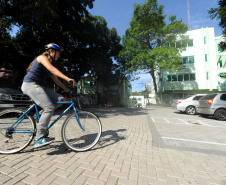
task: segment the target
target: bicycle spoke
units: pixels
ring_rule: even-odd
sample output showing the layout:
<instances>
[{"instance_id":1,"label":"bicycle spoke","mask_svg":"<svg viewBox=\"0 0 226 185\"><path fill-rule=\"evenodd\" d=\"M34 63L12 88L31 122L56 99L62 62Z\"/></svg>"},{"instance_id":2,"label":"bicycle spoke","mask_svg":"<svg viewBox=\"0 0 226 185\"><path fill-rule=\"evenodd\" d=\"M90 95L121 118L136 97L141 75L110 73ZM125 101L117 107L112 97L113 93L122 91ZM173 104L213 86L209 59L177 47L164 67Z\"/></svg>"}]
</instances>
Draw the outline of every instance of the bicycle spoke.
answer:
<instances>
[{"instance_id":1,"label":"bicycle spoke","mask_svg":"<svg viewBox=\"0 0 226 185\"><path fill-rule=\"evenodd\" d=\"M13 125L19 117L21 114L21 110L13 109L9 109L0 113L0 128L1 132L0 139L0 153L14 153L19 151L25 148L32 140L35 134L26 132L24 131L29 131L29 130L33 132L35 131L35 125L32 118L30 116L26 115L25 115L24 119L21 119L19 123L14 126Z\"/></svg>"},{"instance_id":2,"label":"bicycle spoke","mask_svg":"<svg viewBox=\"0 0 226 185\"><path fill-rule=\"evenodd\" d=\"M82 111L78 113L79 120L83 128L84 129L81 129L77 122L76 116L73 114L71 115L66 119L64 124L62 128L62 138L66 145L70 148L75 151L84 151L88 150L94 146L98 141L100 137L101 133L101 124L99 119L92 113L86 111Z\"/></svg>"}]
</instances>

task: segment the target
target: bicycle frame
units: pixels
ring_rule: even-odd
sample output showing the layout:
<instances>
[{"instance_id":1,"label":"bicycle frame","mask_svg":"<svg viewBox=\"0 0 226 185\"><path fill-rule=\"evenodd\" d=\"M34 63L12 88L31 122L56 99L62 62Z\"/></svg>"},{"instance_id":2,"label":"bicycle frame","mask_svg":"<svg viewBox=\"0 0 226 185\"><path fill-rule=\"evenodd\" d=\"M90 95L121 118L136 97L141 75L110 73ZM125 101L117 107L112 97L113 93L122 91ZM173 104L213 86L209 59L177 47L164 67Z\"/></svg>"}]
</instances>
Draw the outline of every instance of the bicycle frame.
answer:
<instances>
[{"instance_id":1,"label":"bicycle frame","mask_svg":"<svg viewBox=\"0 0 226 185\"><path fill-rule=\"evenodd\" d=\"M35 113L39 122L40 118L40 117L37 104L35 102L21 115L20 116L16 121L8 130L12 133L16 132L19 133L30 133L35 134L36 132L29 130L14 130L20 123L23 120L25 115L31 112L31 110L35 109ZM79 119L77 111L74 104L73 100L69 101L59 102L53 102L53 104L70 104L56 119L49 124L48 129L50 129L64 114L73 107L73 109L75 113L77 121L78 124L83 131L85 130L82 126Z\"/></svg>"}]
</instances>

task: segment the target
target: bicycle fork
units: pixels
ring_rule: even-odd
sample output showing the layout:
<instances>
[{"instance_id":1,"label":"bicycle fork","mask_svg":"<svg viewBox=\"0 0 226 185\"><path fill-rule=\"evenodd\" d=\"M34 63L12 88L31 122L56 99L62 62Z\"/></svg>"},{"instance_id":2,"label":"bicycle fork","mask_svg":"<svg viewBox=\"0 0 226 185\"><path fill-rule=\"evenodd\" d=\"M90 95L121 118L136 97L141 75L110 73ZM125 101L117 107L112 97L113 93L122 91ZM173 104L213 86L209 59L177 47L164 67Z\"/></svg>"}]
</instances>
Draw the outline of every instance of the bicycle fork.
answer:
<instances>
[{"instance_id":1,"label":"bicycle fork","mask_svg":"<svg viewBox=\"0 0 226 185\"><path fill-rule=\"evenodd\" d=\"M78 113L75 107L73 105L73 107L77 121L79 126L82 130L82 131L86 131L85 130L81 124L78 114Z\"/></svg>"}]
</instances>

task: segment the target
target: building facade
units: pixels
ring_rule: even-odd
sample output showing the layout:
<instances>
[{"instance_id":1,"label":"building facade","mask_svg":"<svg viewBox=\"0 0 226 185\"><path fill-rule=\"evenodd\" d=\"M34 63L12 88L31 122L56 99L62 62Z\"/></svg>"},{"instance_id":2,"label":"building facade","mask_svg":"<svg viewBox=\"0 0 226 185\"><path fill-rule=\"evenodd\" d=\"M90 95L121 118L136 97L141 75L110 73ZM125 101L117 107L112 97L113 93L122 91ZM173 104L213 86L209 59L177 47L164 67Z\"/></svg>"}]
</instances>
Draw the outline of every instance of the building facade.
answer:
<instances>
[{"instance_id":1,"label":"building facade","mask_svg":"<svg viewBox=\"0 0 226 185\"><path fill-rule=\"evenodd\" d=\"M214 28L207 28L203 28L189 31L185 34L189 36L189 43L187 43L186 50L180 53L181 61L181 70L179 71L160 70L155 73L158 85L158 97L161 104L171 104L172 100L176 98L181 98L192 94L205 93L209 93L221 91L226 91L226 79L223 78L224 74L226 74L226 52L222 52L218 46L218 44L224 39L221 37L215 37Z\"/></svg>"},{"instance_id":2,"label":"building facade","mask_svg":"<svg viewBox=\"0 0 226 185\"><path fill-rule=\"evenodd\" d=\"M111 107L112 106L130 106L131 102L132 101L128 98L131 96L132 92L132 86L130 82L125 78L124 80L117 79L114 83L110 84L108 88L105 88L101 82L96 79L96 77L86 76L88 77L82 77L77 86L77 94L78 94L82 95L87 106L94 105L103 105Z\"/></svg>"}]
</instances>

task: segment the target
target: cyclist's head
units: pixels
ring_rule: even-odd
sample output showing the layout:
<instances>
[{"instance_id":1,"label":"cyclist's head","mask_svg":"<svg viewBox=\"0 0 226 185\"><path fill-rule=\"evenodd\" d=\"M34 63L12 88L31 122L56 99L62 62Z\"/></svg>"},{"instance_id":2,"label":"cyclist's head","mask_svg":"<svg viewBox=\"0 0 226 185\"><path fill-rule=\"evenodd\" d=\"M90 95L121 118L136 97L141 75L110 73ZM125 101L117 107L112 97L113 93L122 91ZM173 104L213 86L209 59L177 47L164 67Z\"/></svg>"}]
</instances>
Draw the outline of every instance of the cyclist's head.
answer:
<instances>
[{"instance_id":1,"label":"cyclist's head","mask_svg":"<svg viewBox=\"0 0 226 185\"><path fill-rule=\"evenodd\" d=\"M59 47L60 46L54 43L50 43L50 44L45 45L45 49L46 49L48 54L53 61L58 60L59 59L61 50L63 50Z\"/></svg>"},{"instance_id":2,"label":"cyclist's head","mask_svg":"<svg viewBox=\"0 0 226 185\"><path fill-rule=\"evenodd\" d=\"M46 50L53 49L58 51L61 52L61 48L59 47L60 46L54 43L50 43L50 44L45 45L45 48Z\"/></svg>"}]
</instances>

